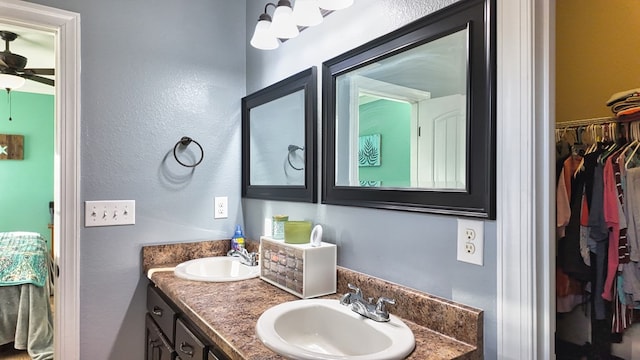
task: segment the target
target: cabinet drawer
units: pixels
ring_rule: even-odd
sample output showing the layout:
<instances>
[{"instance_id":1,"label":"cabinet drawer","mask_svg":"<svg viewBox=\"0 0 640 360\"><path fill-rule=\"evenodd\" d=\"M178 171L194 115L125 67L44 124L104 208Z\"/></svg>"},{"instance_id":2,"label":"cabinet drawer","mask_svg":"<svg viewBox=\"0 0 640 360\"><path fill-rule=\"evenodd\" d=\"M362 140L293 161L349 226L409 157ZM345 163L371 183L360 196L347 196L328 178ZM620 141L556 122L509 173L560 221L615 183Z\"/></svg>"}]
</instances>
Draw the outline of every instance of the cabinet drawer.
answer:
<instances>
[{"instance_id":1,"label":"cabinet drawer","mask_svg":"<svg viewBox=\"0 0 640 360\"><path fill-rule=\"evenodd\" d=\"M150 314L146 314L146 339L145 360L174 360L176 355L175 352L170 345L167 339L153 320Z\"/></svg>"},{"instance_id":2,"label":"cabinet drawer","mask_svg":"<svg viewBox=\"0 0 640 360\"><path fill-rule=\"evenodd\" d=\"M173 346L174 342L176 313L172 307L164 300L157 289L151 284L149 284L147 292L147 308L148 312L164 334L171 345Z\"/></svg>"},{"instance_id":3,"label":"cabinet drawer","mask_svg":"<svg viewBox=\"0 0 640 360\"><path fill-rule=\"evenodd\" d=\"M226 360L228 359L224 356L218 353L219 354L214 353L211 349L208 353L208 355L207 360Z\"/></svg>"},{"instance_id":4,"label":"cabinet drawer","mask_svg":"<svg viewBox=\"0 0 640 360\"><path fill-rule=\"evenodd\" d=\"M181 360L205 360L204 356L206 353L206 345L199 339L193 333L185 324L181 319L177 319L176 322L175 346L176 352Z\"/></svg>"}]
</instances>

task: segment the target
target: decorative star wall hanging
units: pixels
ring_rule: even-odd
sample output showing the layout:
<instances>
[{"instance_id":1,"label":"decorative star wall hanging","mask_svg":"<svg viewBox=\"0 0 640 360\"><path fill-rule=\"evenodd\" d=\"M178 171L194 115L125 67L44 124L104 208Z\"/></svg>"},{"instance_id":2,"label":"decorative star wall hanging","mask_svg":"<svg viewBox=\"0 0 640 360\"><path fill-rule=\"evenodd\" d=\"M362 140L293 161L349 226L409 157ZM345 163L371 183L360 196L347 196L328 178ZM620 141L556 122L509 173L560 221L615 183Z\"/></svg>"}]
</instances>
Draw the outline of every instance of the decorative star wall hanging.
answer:
<instances>
[{"instance_id":1,"label":"decorative star wall hanging","mask_svg":"<svg viewBox=\"0 0 640 360\"><path fill-rule=\"evenodd\" d=\"M16 135L0 134L0 160L23 160L24 156L23 149L24 139L24 135Z\"/></svg>"}]
</instances>

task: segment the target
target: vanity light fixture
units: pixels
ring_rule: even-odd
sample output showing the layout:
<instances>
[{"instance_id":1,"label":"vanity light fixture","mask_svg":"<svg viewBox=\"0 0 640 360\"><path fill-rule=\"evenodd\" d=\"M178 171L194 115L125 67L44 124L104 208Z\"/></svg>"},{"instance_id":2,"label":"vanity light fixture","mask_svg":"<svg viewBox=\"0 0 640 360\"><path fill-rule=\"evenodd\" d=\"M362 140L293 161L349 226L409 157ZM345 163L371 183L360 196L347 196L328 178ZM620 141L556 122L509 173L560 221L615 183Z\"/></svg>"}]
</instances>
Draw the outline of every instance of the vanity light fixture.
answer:
<instances>
[{"instance_id":1,"label":"vanity light fixture","mask_svg":"<svg viewBox=\"0 0 640 360\"><path fill-rule=\"evenodd\" d=\"M318 0L296 0L293 11L293 17L297 25L304 26L306 27L319 25L323 20L323 16L318 5Z\"/></svg>"},{"instance_id":2,"label":"vanity light fixture","mask_svg":"<svg viewBox=\"0 0 640 360\"><path fill-rule=\"evenodd\" d=\"M320 7L327 10L338 10L346 8L352 5L354 1L355 0L318 0L319 6Z\"/></svg>"},{"instance_id":3,"label":"vanity light fixture","mask_svg":"<svg viewBox=\"0 0 640 360\"><path fill-rule=\"evenodd\" d=\"M290 0L279 0L273 16L273 21L271 25L271 30L276 37L282 39L289 39L298 36L299 31L293 18L293 12Z\"/></svg>"},{"instance_id":4,"label":"vanity light fixture","mask_svg":"<svg viewBox=\"0 0 640 360\"><path fill-rule=\"evenodd\" d=\"M269 50L276 49L279 45L279 41L271 30L272 20L271 16L267 13L267 9L269 5L276 6L272 3L266 3L264 13L260 15L250 43L253 47L264 50Z\"/></svg>"},{"instance_id":5,"label":"vanity light fixture","mask_svg":"<svg viewBox=\"0 0 640 360\"><path fill-rule=\"evenodd\" d=\"M253 47L264 50L269 50L276 49L279 45L279 38L283 41L296 37L302 29L321 24L325 15L335 10L343 9L352 5L355 0L295 0L293 8L290 0L278 0L277 5L269 2L265 6L264 12L260 15L252 37L250 43ZM273 6L275 10L272 18L267 12L268 6Z\"/></svg>"}]
</instances>

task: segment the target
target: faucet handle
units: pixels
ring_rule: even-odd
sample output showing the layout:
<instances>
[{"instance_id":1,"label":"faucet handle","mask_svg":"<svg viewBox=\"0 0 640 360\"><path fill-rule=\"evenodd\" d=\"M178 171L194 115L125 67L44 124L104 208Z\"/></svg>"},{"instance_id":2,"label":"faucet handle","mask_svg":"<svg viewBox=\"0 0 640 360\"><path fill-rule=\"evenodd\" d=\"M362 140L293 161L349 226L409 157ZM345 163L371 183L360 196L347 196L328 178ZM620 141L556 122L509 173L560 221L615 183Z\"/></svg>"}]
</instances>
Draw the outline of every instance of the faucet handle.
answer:
<instances>
[{"instance_id":1,"label":"faucet handle","mask_svg":"<svg viewBox=\"0 0 640 360\"><path fill-rule=\"evenodd\" d=\"M345 293L345 294L341 296L340 300L340 304L347 306L351 304L351 297L352 293Z\"/></svg>"},{"instance_id":2,"label":"faucet handle","mask_svg":"<svg viewBox=\"0 0 640 360\"><path fill-rule=\"evenodd\" d=\"M353 295L358 298L362 299L363 296L362 293L361 289L355 285L348 283L347 285L349 289L354 290L354 294Z\"/></svg>"},{"instance_id":3,"label":"faucet handle","mask_svg":"<svg viewBox=\"0 0 640 360\"><path fill-rule=\"evenodd\" d=\"M255 252L250 252L252 253L248 253L249 260L252 266L258 265L259 259L259 254Z\"/></svg>"},{"instance_id":4,"label":"faucet handle","mask_svg":"<svg viewBox=\"0 0 640 360\"><path fill-rule=\"evenodd\" d=\"M385 305L385 304L389 304L394 305L395 303L395 299L393 299L385 297L381 297L377 300L376 307L376 312L382 313L386 312Z\"/></svg>"}]
</instances>

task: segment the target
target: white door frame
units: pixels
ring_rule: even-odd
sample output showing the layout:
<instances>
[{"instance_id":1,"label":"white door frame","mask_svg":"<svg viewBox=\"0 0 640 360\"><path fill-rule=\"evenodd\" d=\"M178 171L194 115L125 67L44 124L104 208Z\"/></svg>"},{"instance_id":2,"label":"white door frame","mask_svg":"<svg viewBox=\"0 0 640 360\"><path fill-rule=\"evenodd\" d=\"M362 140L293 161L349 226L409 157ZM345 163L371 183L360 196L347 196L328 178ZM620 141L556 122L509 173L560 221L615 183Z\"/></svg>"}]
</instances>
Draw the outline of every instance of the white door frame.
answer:
<instances>
[{"instance_id":1,"label":"white door frame","mask_svg":"<svg viewBox=\"0 0 640 360\"><path fill-rule=\"evenodd\" d=\"M54 326L55 359L79 360L79 275L80 187L80 14L17 0L0 0L0 21L10 24L52 32L56 38L55 135L54 186L54 228L56 241L55 262L58 266L60 275L56 280L54 293L56 310Z\"/></svg>"},{"instance_id":2,"label":"white door frame","mask_svg":"<svg viewBox=\"0 0 640 360\"><path fill-rule=\"evenodd\" d=\"M554 245L555 213L553 185L553 154L552 150L554 115L555 2L548 0L497 0L497 189L498 203L497 224L497 359L516 359L520 360L555 359L554 337L555 333L555 297L554 286L555 260Z\"/></svg>"}]
</instances>

